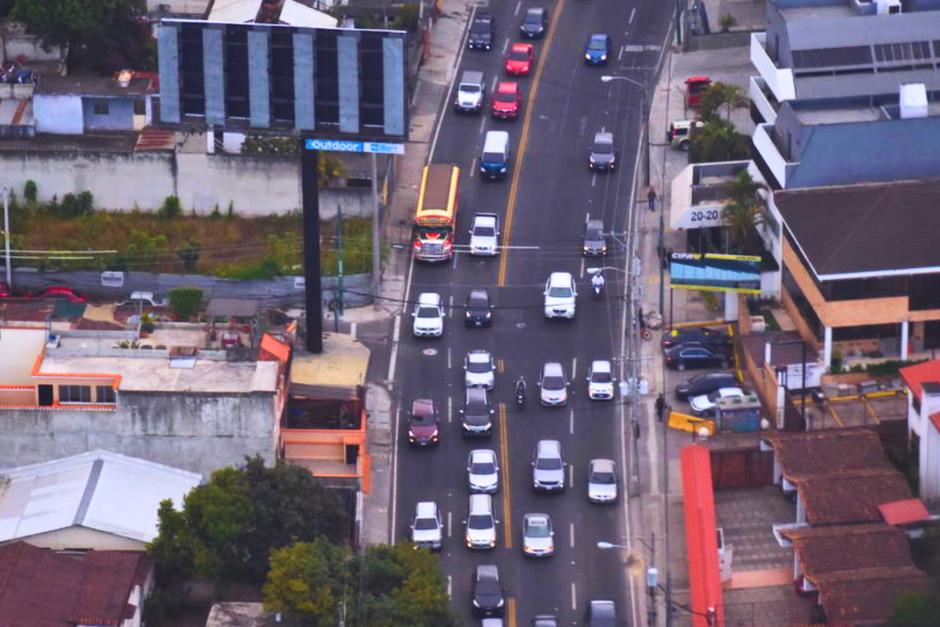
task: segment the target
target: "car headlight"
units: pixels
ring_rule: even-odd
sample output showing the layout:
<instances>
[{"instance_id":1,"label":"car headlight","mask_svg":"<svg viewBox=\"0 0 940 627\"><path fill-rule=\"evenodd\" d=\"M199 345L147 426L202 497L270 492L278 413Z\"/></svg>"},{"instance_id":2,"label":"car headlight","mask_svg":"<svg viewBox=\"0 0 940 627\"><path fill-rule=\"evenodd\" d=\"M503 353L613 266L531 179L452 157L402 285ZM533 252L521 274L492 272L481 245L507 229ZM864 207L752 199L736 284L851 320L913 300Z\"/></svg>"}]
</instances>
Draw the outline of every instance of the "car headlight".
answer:
<instances>
[{"instance_id":1,"label":"car headlight","mask_svg":"<svg viewBox=\"0 0 940 627\"><path fill-rule=\"evenodd\" d=\"M592 154L590 157L589 155L589 161L591 164L595 164L596 162L596 161Z\"/></svg>"},{"instance_id":2,"label":"car headlight","mask_svg":"<svg viewBox=\"0 0 940 627\"><path fill-rule=\"evenodd\" d=\"M504 603L504 599L500 598L497 604L497 607L503 607Z\"/></svg>"},{"instance_id":3,"label":"car headlight","mask_svg":"<svg viewBox=\"0 0 940 627\"><path fill-rule=\"evenodd\" d=\"M492 315L492 312L487 311L485 314L485 318L490 319Z\"/></svg>"},{"instance_id":4,"label":"car headlight","mask_svg":"<svg viewBox=\"0 0 940 627\"><path fill-rule=\"evenodd\" d=\"M472 602L474 607L479 608L480 606L477 600L475 599L473 599Z\"/></svg>"},{"instance_id":5,"label":"car headlight","mask_svg":"<svg viewBox=\"0 0 940 627\"><path fill-rule=\"evenodd\" d=\"M607 54L605 53L600 56L600 60L605 61L607 60Z\"/></svg>"},{"instance_id":6,"label":"car headlight","mask_svg":"<svg viewBox=\"0 0 940 627\"><path fill-rule=\"evenodd\" d=\"M500 168L500 172L506 172L507 168L504 166Z\"/></svg>"},{"instance_id":7,"label":"car headlight","mask_svg":"<svg viewBox=\"0 0 940 627\"><path fill-rule=\"evenodd\" d=\"M430 435L430 439L438 439L439 435L439 434L438 430L436 430Z\"/></svg>"},{"instance_id":8,"label":"car headlight","mask_svg":"<svg viewBox=\"0 0 940 627\"><path fill-rule=\"evenodd\" d=\"M591 60L591 58L592 58L590 53L585 53L585 59L587 60Z\"/></svg>"}]
</instances>

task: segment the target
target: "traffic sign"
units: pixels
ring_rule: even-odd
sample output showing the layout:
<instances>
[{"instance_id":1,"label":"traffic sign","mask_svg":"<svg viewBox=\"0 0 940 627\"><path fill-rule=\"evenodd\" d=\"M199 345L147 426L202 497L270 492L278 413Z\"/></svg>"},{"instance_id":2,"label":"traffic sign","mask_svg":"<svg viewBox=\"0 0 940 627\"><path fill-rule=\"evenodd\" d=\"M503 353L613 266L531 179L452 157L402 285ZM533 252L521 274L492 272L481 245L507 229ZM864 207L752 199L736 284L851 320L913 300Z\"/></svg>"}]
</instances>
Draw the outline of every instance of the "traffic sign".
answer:
<instances>
[{"instance_id":1,"label":"traffic sign","mask_svg":"<svg viewBox=\"0 0 940 627\"><path fill-rule=\"evenodd\" d=\"M393 154L404 155L404 144L376 142L368 142L341 140L319 139L308 138L305 142L305 149L326 151L360 153Z\"/></svg>"}]
</instances>

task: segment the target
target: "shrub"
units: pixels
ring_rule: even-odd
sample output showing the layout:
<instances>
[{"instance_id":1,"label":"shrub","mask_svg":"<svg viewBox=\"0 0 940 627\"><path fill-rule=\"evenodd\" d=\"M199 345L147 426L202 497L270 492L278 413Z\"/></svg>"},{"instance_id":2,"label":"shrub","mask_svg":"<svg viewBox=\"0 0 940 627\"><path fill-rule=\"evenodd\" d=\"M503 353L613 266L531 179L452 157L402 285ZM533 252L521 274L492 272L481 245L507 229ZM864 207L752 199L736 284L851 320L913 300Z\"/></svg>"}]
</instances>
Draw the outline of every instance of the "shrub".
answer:
<instances>
[{"instance_id":1,"label":"shrub","mask_svg":"<svg viewBox=\"0 0 940 627\"><path fill-rule=\"evenodd\" d=\"M719 21L719 25L722 32L727 32L731 29L737 26L737 22L733 15L725 14L720 17Z\"/></svg>"},{"instance_id":2,"label":"shrub","mask_svg":"<svg viewBox=\"0 0 940 627\"><path fill-rule=\"evenodd\" d=\"M184 270L190 272L194 272L198 263L201 250L201 243L194 238L190 238L179 247L176 252L183 264Z\"/></svg>"},{"instance_id":3,"label":"shrub","mask_svg":"<svg viewBox=\"0 0 940 627\"><path fill-rule=\"evenodd\" d=\"M167 196L158 211L158 216L163 219L174 219L179 217L182 213L181 203L178 197L174 195Z\"/></svg>"},{"instance_id":4,"label":"shrub","mask_svg":"<svg viewBox=\"0 0 940 627\"><path fill-rule=\"evenodd\" d=\"M169 291L169 298L171 311L181 320L187 320L195 316L200 311L203 295L202 289L192 287L182 287L173 289Z\"/></svg>"},{"instance_id":5,"label":"shrub","mask_svg":"<svg viewBox=\"0 0 940 627\"><path fill-rule=\"evenodd\" d=\"M51 214L64 219L71 219L94 214L94 208L93 195L88 191L84 191L76 195L71 193L66 194L63 198L61 204L56 203L54 199L49 205L48 210Z\"/></svg>"},{"instance_id":6,"label":"shrub","mask_svg":"<svg viewBox=\"0 0 940 627\"><path fill-rule=\"evenodd\" d=\"M38 192L38 187L35 181L29 180L25 183L24 190L24 197L27 202L28 203L34 206L37 202Z\"/></svg>"}]
</instances>

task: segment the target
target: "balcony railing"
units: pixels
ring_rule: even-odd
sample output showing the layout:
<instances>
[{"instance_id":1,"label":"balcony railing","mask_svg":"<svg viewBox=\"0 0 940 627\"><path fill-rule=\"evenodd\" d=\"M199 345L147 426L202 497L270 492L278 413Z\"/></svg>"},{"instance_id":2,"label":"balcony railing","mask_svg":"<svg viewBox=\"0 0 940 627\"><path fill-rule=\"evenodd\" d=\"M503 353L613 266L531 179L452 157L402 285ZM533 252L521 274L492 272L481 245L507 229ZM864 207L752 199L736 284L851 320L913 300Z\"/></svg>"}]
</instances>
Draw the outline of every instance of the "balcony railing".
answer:
<instances>
[{"instance_id":1,"label":"balcony railing","mask_svg":"<svg viewBox=\"0 0 940 627\"><path fill-rule=\"evenodd\" d=\"M766 83L763 78L756 76L751 76L749 83L749 95L750 99L761 116L766 123L773 124L777 118L776 110L766 92Z\"/></svg>"},{"instance_id":2,"label":"balcony railing","mask_svg":"<svg viewBox=\"0 0 940 627\"><path fill-rule=\"evenodd\" d=\"M752 33L750 51L751 62L757 70L776 99L781 102L795 99L795 83L792 69L779 69L766 51L766 33Z\"/></svg>"},{"instance_id":3,"label":"balcony railing","mask_svg":"<svg viewBox=\"0 0 940 627\"><path fill-rule=\"evenodd\" d=\"M763 124L756 127L752 138L754 147L761 157L781 188L786 188L787 174L790 165L780 151L774 142L769 133L772 128L772 124Z\"/></svg>"}]
</instances>

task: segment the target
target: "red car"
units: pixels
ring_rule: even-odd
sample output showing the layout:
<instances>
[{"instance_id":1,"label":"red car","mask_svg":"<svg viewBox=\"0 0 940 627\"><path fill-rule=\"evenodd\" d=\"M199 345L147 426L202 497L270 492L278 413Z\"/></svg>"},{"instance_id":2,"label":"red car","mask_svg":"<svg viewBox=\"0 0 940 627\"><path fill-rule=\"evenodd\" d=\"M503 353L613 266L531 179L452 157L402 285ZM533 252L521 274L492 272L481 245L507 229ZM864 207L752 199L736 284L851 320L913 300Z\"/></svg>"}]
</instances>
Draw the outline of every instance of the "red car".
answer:
<instances>
[{"instance_id":1,"label":"red car","mask_svg":"<svg viewBox=\"0 0 940 627\"><path fill-rule=\"evenodd\" d=\"M517 119L521 105L521 96L518 83L510 81L503 81L498 84L491 102L491 114L493 118L512 119Z\"/></svg>"},{"instance_id":2,"label":"red car","mask_svg":"<svg viewBox=\"0 0 940 627\"><path fill-rule=\"evenodd\" d=\"M439 442L439 424L434 409L433 401L429 399L415 399L413 403L408 425L408 440L410 445L419 447L436 446Z\"/></svg>"},{"instance_id":3,"label":"red car","mask_svg":"<svg viewBox=\"0 0 940 627\"><path fill-rule=\"evenodd\" d=\"M686 91L686 103L688 108L696 108L701 102L702 96L711 84L711 79L706 76L695 76L685 79Z\"/></svg>"},{"instance_id":4,"label":"red car","mask_svg":"<svg viewBox=\"0 0 940 627\"><path fill-rule=\"evenodd\" d=\"M526 76L530 73L534 60L534 46L529 43L513 43L509 52L505 60L504 67L507 75L516 76Z\"/></svg>"},{"instance_id":5,"label":"red car","mask_svg":"<svg viewBox=\"0 0 940 627\"><path fill-rule=\"evenodd\" d=\"M44 290L33 295L34 299L50 299L67 300L71 302L82 303L88 301L85 297L80 295L71 288L67 286L57 285L46 287Z\"/></svg>"},{"instance_id":6,"label":"red car","mask_svg":"<svg viewBox=\"0 0 940 627\"><path fill-rule=\"evenodd\" d=\"M11 298L12 294L7 283L0 281L0 298Z\"/></svg>"}]
</instances>

